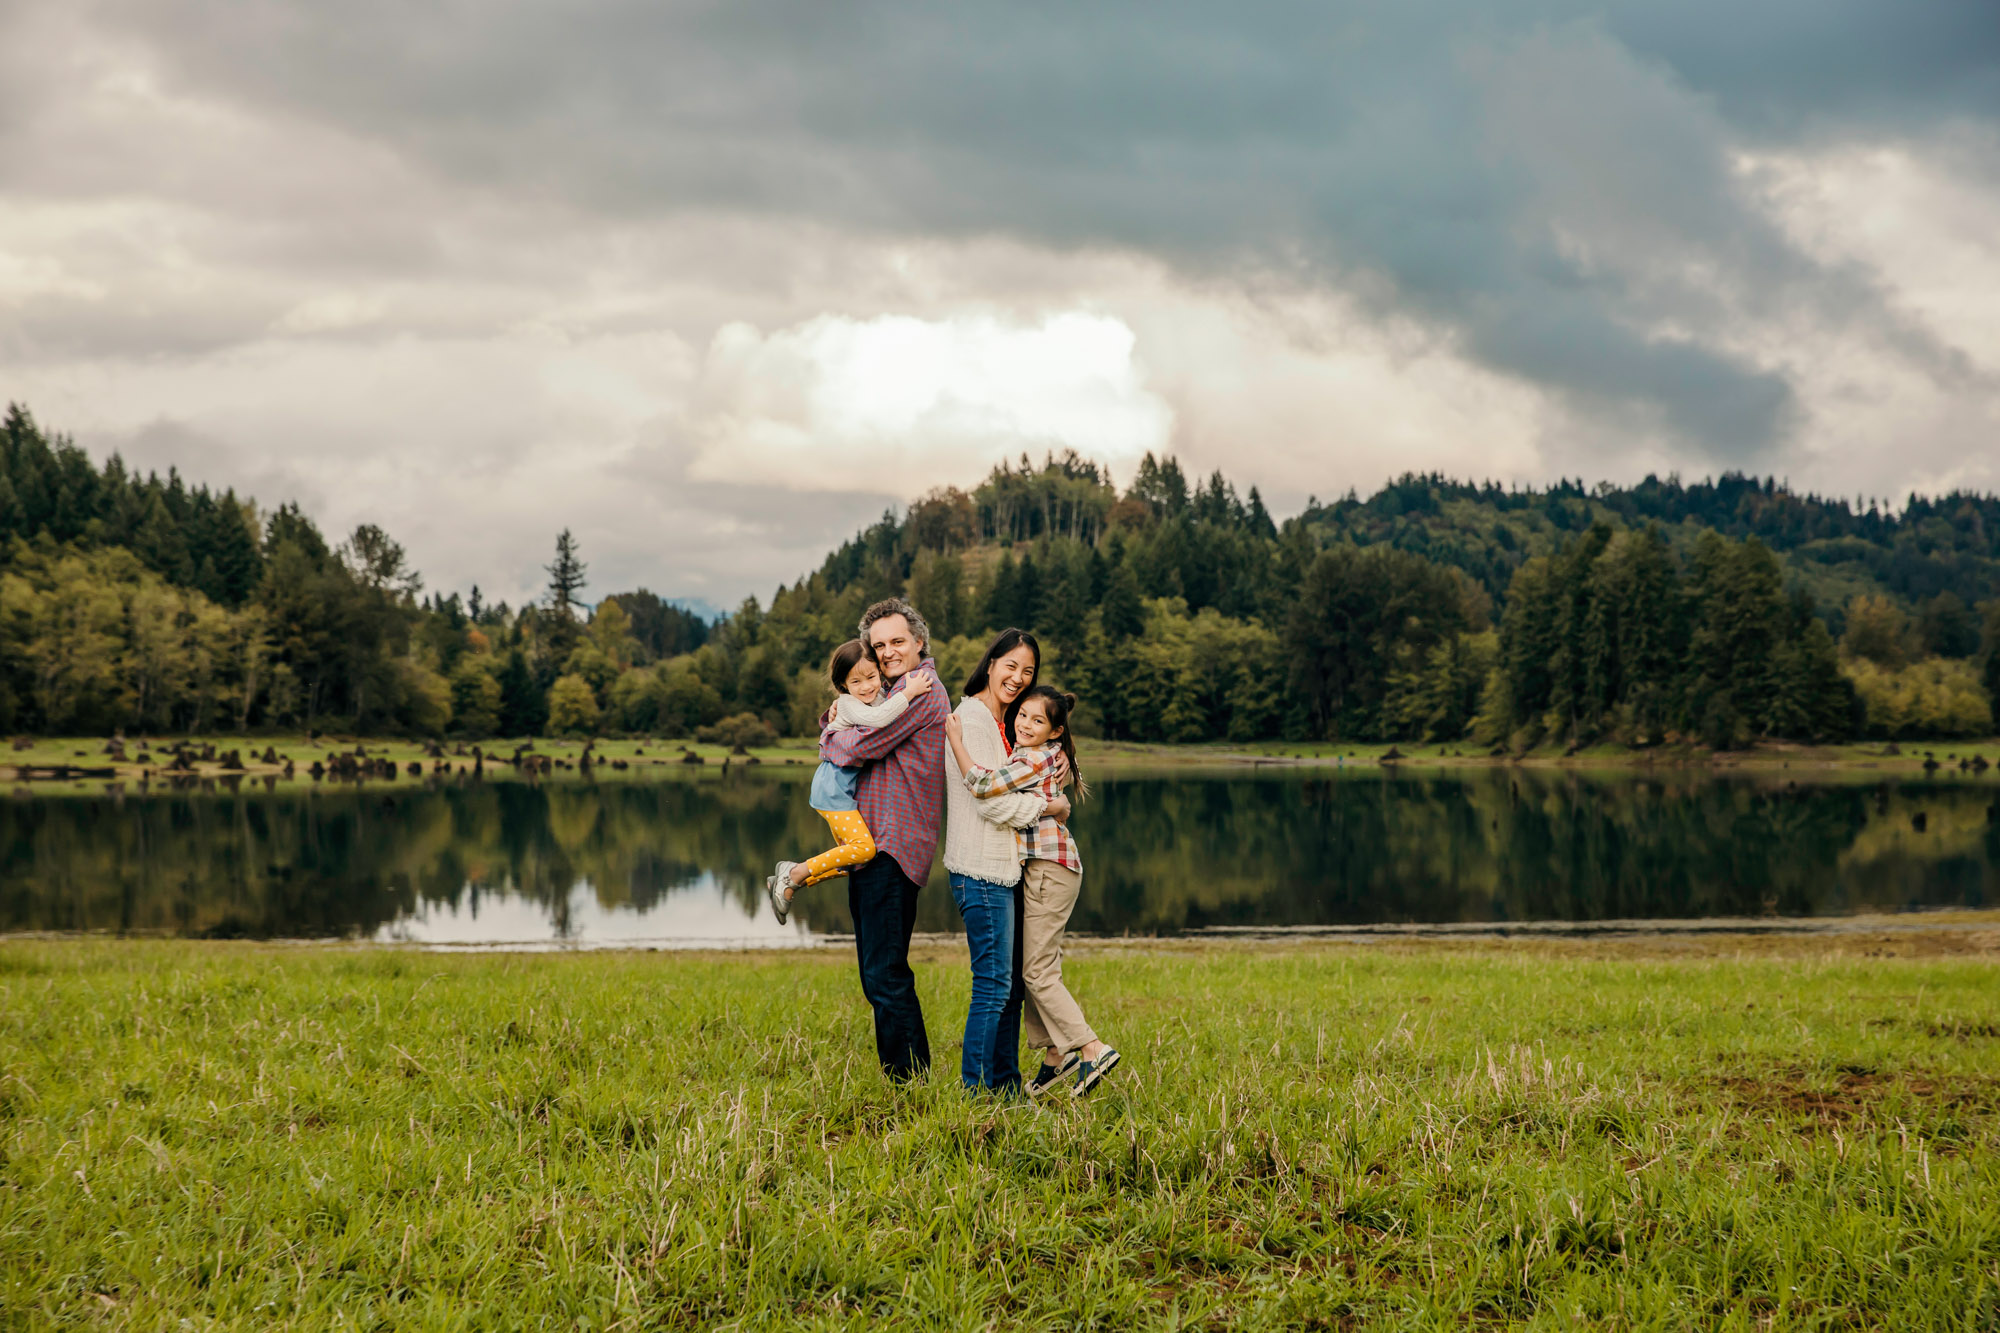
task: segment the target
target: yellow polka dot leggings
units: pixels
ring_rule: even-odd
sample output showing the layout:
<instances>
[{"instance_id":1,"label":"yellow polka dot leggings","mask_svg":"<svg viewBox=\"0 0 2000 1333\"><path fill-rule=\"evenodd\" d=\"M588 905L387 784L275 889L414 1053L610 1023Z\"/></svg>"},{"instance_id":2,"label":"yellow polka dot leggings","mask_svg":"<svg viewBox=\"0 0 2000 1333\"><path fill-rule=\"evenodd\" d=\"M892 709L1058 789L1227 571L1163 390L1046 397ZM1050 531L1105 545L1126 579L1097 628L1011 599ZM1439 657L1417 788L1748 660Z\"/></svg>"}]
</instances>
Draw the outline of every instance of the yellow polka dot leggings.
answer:
<instances>
[{"instance_id":1,"label":"yellow polka dot leggings","mask_svg":"<svg viewBox=\"0 0 2000 1333\"><path fill-rule=\"evenodd\" d=\"M808 877L801 888L844 873L847 868L865 863L876 855L876 846L865 821L858 811L819 811L837 840L835 847L804 862Z\"/></svg>"}]
</instances>

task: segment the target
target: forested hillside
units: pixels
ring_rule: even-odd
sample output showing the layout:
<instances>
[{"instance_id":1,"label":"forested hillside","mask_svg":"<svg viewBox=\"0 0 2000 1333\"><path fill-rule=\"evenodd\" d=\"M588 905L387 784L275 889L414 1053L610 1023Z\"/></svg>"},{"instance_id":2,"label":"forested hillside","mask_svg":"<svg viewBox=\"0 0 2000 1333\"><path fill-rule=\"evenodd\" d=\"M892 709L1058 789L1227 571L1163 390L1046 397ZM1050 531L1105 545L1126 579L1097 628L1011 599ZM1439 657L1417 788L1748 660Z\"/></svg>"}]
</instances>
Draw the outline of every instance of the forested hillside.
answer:
<instances>
[{"instance_id":1,"label":"forested hillside","mask_svg":"<svg viewBox=\"0 0 2000 1333\"><path fill-rule=\"evenodd\" d=\"M1795 494L1773 483L1732 476L1692 486L1650 479L1639 487L1521 491L1408 475L1364 502L1351 497L1275 526L1254 487L1244 497L1219 473L1192 486L1174 461L1147 459L1121 496L1093 466L1073 457L999 468L974 492L939 491L855 538L760 615L755 642L792 654L870 598L903 587L952 636L942 656L961 662L980 635L1004 624L1032 625L1054 649L1054 673L1087 697L1092 723L1109 736L1169 740L1285 738L1466 739L1518 748L1605 739L1640 745L1678 738L1732 746L1767 737L1814 739L1983 733L1992 727L1991 698L2000 678L2000 500L1970 495L1912 499L1899 515Z\"/></svg>"},{"instance_id":2,"label":"forested hillside","mask_svg":"<svg viewBox=\"0 0 2000 1333\"><path fill-rule=\"evenodd\" d=\"M1501 599L1515 571L1533 554L1547 554L1598 523L1617 528L1658 524L1676 549L1685 552L1702 532L1712 530L1731 539L1756 538L1780 556L1788 582L1808 589L1837 631L1847 602L1861 593L1888 594L1912 604L1927 603L1946 593L1967 606L2000 593L2000 497L1955 493L1936 500L1912 494L1894 516L1874 501L1863 507L1790 491L1771 480L1728 474L1719 480L1687 484L1650 478L1630 489L1562 482L1544 491L1458 484L1439 476L1404 476L1364 501L1352 494L1334 504L1310 506L1301 520L1328 539L1394 546L1464 570Z\"/></svg>"},{"instance_id":3,"label":"forested hillside","mask_svg":"<svg viewBox=\"0 0 2000 1333\"><path fill-rule=\"evenodd\" d=\"M1001 465L972 490L940 489L845 542L813 573L711 624L644 589L587 602L587 567L570 532L558 537L546 596L518 610L459 593L427 594L391 536L367 525L332 543L293 505L262 511L251 500L92 461L13 407L0 433L0 726L22 733L295 728L478 736L611 731L749 740L808 732L827 695L821 665L871 599L904 593L930 617L946 679L955 688L991 630L1021 624L1042 637L1047 675L1084 695L1083 728L1110 737L1153 740L1428 739L1511 747L1684 740L1729 747L1761 740L1987 734L2000 681L2000 499L1961 494L1864 509L1750 478L1524 491L1412 476L1276 524L1254 487L1243 493L1219 474L1191 485L1175 460L1147 458L1123 493L1100 467L1073 454Z\"/></svg>"}]
</instances>

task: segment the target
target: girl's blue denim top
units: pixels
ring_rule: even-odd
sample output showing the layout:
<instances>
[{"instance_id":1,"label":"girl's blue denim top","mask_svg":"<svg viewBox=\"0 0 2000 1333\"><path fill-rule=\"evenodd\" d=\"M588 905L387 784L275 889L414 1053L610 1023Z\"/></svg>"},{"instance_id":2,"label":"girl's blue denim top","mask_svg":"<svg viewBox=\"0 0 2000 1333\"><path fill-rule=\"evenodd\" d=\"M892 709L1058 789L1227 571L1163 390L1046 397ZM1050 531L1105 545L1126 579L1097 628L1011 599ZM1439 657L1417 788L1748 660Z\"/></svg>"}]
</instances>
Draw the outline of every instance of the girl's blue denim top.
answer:
<instances>
[{"instance_id":1,"label":"girl's blue denim top","mask_svg":"<svg viewBox=\"0 0 2000 1333\"><path fill-rule=\"evenodd\" d=\"M810 808L819 811L852 811L858 809L856 792L861 771L860 767L844 768L823 759L818 765L812 780L809 799Z\"/></svg>"}]
</instances>

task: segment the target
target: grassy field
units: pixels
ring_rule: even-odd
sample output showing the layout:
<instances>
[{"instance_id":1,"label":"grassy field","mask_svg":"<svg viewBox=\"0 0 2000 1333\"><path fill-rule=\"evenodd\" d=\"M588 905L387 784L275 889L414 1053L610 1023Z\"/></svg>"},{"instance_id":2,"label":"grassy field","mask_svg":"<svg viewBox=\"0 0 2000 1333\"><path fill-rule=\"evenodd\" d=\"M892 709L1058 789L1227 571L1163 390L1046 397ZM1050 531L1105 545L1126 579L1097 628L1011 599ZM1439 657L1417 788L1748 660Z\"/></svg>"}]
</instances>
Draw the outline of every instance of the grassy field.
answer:
<instances>
[{"instance_id":1,"label":"grassy field","mask_svg":"<svg viewBox=\"0 0 2000 1333\"><path fill-rule=\"evenodd\" d=\"M918 971L941 1077L899 1090L878 1075L850 959L838 956L446 956L338 947L12 941L0 945L0 1310L8 1327L222 1328L1201 1327L1995 1328L2000 1317L2000 932L1701 945L1095 948L1067 969L1091 1016L1129 1059L1096 1097L1039 1108L965 1098L952 1076L967 986L962 948L926 957Z\"/></svg>"},{"instance_id":2,"label":"grassy field","mask_svg":"<svg viewBox=\"0 0 2000 1333\"><path fill-rule=\"evenodd\" d=\"M1613 772L1685 767L1866 777L1921 776L1929 758L1946 774L1983 759L1979 774L2000 783L2000 740L1911 742L1891 754L1882 743L1811 747L1780 744L1721 754L1681 746L1638 751L1612 746L1595 746L1572 755L1554 747L1514 759L1496 758L1473 744L1374 744L1317 742L1175 745L1089 740L1082 745L1082 762L1097 768L1267 764L1375 767L1387 759L1414 768L1486 767L1509 764ZM446 743L439 757L422 740L380 738L215 735L127 739L123 761L108 757L104 738L26 738L19 748L0 752L0 779L30 791L101 790L105 783L171 782L169 744L184 743L198 753L211 746L218 758L198 761L180 780L295 787L312 785L311 765L360 748L369 758L393 762L400 781L473 774L475 743L485 752L482 780L507 781L525 777L507 761L523 745L555 765L540 781L581 777L582 739L545 738ZM809 771L818 760L814 740L794 737L735 756L724 747L679 740L619 738L592 742L590 776L597 781L631 780L699 762L710 769L730 765L790 766ZM23 771L60 765L101 771L89 777L23 781ZM227 769L218 760L230 750L238 751L242 769ZM286 760L293 762L292 777L282 776Z\"/></svg>"}]
</instances>

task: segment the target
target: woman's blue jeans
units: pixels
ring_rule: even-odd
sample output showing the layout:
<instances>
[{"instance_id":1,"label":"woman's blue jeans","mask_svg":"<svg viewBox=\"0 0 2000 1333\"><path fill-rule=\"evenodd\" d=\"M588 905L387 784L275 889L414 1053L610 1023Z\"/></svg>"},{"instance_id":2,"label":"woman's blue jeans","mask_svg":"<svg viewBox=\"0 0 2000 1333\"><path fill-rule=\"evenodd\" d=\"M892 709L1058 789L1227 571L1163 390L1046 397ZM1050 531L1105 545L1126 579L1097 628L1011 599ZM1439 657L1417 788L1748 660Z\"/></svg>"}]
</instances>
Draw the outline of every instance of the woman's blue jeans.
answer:
<instances>
[{"instance_id":1,"label":"woman's blue jeans","mask_svg":"<svg viewBox=\"0 0 2000 1333\"><path fill-rule=\"evenodd\" d=\"M952 894L964 920L971 959L972 989L964 1036L961 1075L966 1088L1019 1093L1022 1081L1018 1060L1020 1019L1025 990L1021 980L1022 898L1018 886L1004 886L958 874L949 876Z\"/></svg>"}]
</instances>

